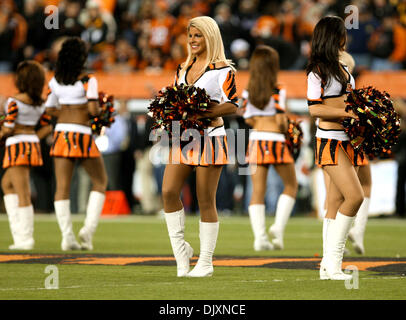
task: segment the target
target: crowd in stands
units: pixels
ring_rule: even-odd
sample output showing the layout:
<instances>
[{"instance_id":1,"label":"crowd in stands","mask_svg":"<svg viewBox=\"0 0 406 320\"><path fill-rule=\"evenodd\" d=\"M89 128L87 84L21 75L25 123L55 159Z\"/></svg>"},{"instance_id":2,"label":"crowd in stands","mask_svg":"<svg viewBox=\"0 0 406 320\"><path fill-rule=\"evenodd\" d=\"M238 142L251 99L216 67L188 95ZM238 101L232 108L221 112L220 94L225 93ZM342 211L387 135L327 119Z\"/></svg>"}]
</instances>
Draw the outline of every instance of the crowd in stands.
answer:
<instances>
[{"instance_id":1,"label":"crowd in stands","mask_svg":"<svg viewBox=\"0 0 406 320\"><path fill-rule=\"evenodd\" d=\"M344 17L358 15L358 21L349 20L354 28L348 30L349 39L348 50L354 57L358 67L375 70L391 70L406 69L406 0L400 0L272 0L123 0L1 0L0 5L0 72L9 72L14 70L19 61L26 59L34 59L44 64L49 70L53 69L59 46L66 36L78 36L88 42L90 51L88 65L93 70L128 72L139 70L158 73L162 70L174 70L187 54L186 26L190 18L201 15L208 15L215 18L221 29L227 57L232 58L240 70L247 69L250 54L257 44L264 43L272 46L280 53L282 70L301 70L305 68L309 51L309 43L314 26L321 17L329 14ZM50 24L45 23L47 17Z\"/></svg>"}]
</instances>

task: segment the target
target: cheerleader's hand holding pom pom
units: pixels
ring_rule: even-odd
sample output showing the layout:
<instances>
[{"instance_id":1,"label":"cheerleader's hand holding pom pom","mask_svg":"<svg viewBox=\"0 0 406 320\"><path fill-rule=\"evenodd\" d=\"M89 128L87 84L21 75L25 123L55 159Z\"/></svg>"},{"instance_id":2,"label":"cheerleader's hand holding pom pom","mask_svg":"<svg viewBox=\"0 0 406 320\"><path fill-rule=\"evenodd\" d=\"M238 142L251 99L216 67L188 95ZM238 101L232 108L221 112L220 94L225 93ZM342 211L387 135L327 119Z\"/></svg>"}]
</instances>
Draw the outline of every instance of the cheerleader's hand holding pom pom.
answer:
<instances>
[{"instance_id":1,"label":"cheerleader's hand holding pom pom","mask_svg":"<svg viewBox=\"0 0 406 320\"><path fill-rule=\"evenodd\" d=\"M292 119L288 118L288 126L286 134L286 143L295 160L298 158L302 144L303 140L303 131L301 127L300 126L300 122L298 122Z\"/></svg>"},{"instance_id":2,"label":"cheerleader's hand holding pom pom","mask_svg":"<svg viewBox=\"0 0 406 320\"><path fill-rule=\"evenodd\" d=\"M100 135L102 131L103 127L110 127L113 122L114 124L116 112L114 108L114 97L103 92L99 92L99 103L101 110L100 114L96 116L90 116L90 122L93 134Z\"/></svg>"},{"instance_id":3,"label":"cheerleader's hand holding pom pom","mask_svg":"<svg viewBox=\"0 0 406 320\"><path fill-rule=\"evenodd\" d=\"M351 90L347 96L346 105L347 103L346 112L352 111L359 118L347 118L343 120L343 126L347 134L354 149L359 149L364 151L371 158L387 153L393 145L397 144L400 133L400 117L395 111L388 92L380 92L371 86L360 89Z\"/></svg>"},{"instance_id":4,"label":"cheerleader's hand holding pom pom","mask_svg":"<svg viewBox=\"0 0 406 320\"><path fill-rule=\"evenodd\" d=\"M206 118L210 115L210 111L215 104L210 99L205 90L194 86L181 84L182 85L169 86L161 90L155 98L150 104L148 113L155 121L155 122L151 130L158 129L166 130L171 136L173 121L179 121L181 130L192 129L196 129L202 134L210 123L210 119Z\"/></svg>"}]
</instances>

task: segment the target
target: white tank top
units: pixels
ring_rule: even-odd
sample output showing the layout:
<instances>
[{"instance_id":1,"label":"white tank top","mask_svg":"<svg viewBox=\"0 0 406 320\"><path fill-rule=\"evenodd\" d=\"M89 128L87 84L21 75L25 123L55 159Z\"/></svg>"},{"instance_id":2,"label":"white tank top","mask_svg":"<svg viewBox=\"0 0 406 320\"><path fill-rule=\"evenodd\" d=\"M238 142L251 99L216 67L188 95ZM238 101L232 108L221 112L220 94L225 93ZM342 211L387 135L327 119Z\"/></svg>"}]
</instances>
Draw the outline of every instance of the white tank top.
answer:
<instances>
[{"instance_id":1,"label":"white tank top","mask_svg":"<svg viewBox=\"0 0 406 320\"><path fill-rule=\"evenodd\" d=\"M348 70L347 66L342 65L347 74L348 74L347 87L342 87L341 83L337 81L333 76L327 84L322 83L322 81L318 75L313 72L309 72L307 79L307 95L308 105L319 104L325 99L337 97L344 95L348 91L349 87L355 90L355 82L353 77Z\"/></svg>"},{"instance_id":2,"label":"white tank top","mask_svg":"<svg viewBox=\"0 0 406 320\"><path fill-rule=\"evenodd\" d=\"M242 94L243 103L246 107L246 110L243 116L246 119L255 116L273 116L278 113L284 113L286 110L286 90L279 87L275 89L274 95L272 94L267 105L262 110L256 107L250 102L249 98L249 94L247 90L244 90Z\"/></svg>"},{"instance_id":3,"label":"white tank top","mask_svg":"<svg viewBox=\"0 0 406 320\"><path fill-rule=\"evenodd\" d=\"M4 108L6 116L3 125L9 128L14 128L15 124L18 124L30 126L35 126L38 122L43 114L45 109L44 105L39 106L35 106L27 104L19 100L10 97L7 101Z\"/></svg>"},{"instance_id":4,"label":"white tank top","mask_svg":"<svg viewBox=\"0 0 406 320\"><path fill-rule=\"evenodd\" d=\"M91 75L88 75L77 81L72 85L66 85L58 83L54 77L50 80L49 85L48 97L45 103L45 107L56 107L63 104L68 105L75 105L84 104L89 101L98 99L98 85L97 81L95 77Z\"/></svg>"}]
</instances>

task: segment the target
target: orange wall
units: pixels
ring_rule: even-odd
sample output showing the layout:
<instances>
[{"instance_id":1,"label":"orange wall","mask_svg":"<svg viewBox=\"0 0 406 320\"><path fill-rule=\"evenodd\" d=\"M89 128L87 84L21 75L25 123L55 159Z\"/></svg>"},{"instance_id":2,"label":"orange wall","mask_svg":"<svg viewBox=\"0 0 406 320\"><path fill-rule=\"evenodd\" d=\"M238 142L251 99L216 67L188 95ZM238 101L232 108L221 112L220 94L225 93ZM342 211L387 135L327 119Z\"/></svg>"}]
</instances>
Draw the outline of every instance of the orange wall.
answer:
<instances>
[{"instance_id":1,"label":"orange wall","mask_svg":"<svg viewBox=\"0 0 406 320\"><path fill-rule=\"evenodd\" d=\"M148 99L153 98L154 94L162 88L172 83L174 78L174 73L170 72L157 75L139 72L128 74L96 73L99 85L99 90L112 94L117 98L137 98ZM385 90L394 98L406 98L406 71L400 72L383 72L379 73L367 72L363 73L357 80L357 87L371 85L375 86L378 90ZM288 98L306 98L306 74L302 71L284 71L280 73L279 81L287 88ZM0 74L0 95L5 96L10 96L16 92L13 83L13 76L9 74ZM248 72L239 71L236 76L238 95L247 86L248 80ZM48 73L47 77L48 81L52 75Z\"/></svg>"}]
</instances>

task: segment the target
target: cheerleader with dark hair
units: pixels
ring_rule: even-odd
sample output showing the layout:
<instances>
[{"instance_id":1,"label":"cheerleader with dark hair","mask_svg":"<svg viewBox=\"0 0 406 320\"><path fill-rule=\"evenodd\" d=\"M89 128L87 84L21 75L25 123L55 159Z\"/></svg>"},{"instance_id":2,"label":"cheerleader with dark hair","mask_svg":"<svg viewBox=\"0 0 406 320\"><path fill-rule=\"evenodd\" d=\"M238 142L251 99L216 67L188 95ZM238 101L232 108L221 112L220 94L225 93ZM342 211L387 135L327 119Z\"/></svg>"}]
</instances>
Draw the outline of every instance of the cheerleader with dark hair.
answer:
<instances>
[{"instance_id":1,"label":"cheerleader with dark hair","mask_svg":"<svg viewBox=\"0 0 406 320\"><path fill-rule=\"evenodd\" d=\"M6 116L0 132L0 139L5 139L5 153L3 161L3 166L6 170L1 180L1 184L4 195L4 202L14 243L8 248L16 250L28 250L34 248L34 211L31 200L30 183L30 167L43 165L40 146L40 139L51 133L50 117L44 113L45 109L43 105L42 93L45 80L45 73L43 67L35 61L24 61L19 64L16 71L16 86L19 92L7 100L5 112ZM37 123L40 122L41 128L36 132Z\"/></svg>"},{"instance_id":2,"label":"cheerleader with dark hair","mask_svg":"<svg viewBox=\"0 0 406 320\"><path fill-rule=\"evenodd\" d=\"M344 118L350 117L357 118L354 114L345 111L345 105L346 95L350 87L355 88L355 82L347 67L339 62L340 53L344 51L347 39L344 21L338 17L325 17L320 20L314 30L311 47L311 54L307 70L307 95L310 114L314 117L320 119L316 133L315 156L316 165L322 168L330 176L330 183L327 196L327 213L324 220L324 253L320 268L320 279L342 280L351 279L350 275L344 274L341 269L343 255L348 234L357 213L363 201L364 195L360 181L357 175L358 166L363 164L368 160L362 152L358 152L352 147L341 123Z\"/></svg>"},{"instance_id":3,"label":"cheerleader with dark hair","mask_svg":"<svg viewBox=\"0 0 406 320\"><path fill-rule=\"evenodd\" d=\"M243 116L248 124L255 130L250 133L248 152L248 159L252 171L251 178L253 186L250 204L248 208L251 224L255 239L254 244L254 250L258 251L263 250L284 249L283 237L285 228L295 203L297 190L297 183L293 156L287 147L285 135L288 129L288 119L285 112L286 106L286 90L277 84L277 79L279 68L279 55L272 47L262 45L255 48L250 61L250 78L247 91L243 91L243 102L246 110ZM276 171L283 181L284 189L278 200L275 215L275 223L270 227L269 232L273 239L270 244L265 229L265 206L264 202L269 165L273 165Z\"/></svg>"},{"instance_id":4,"label":"cheerleader with dark hair","mask_svg":"<svg viewBox=\"0 0 406 320\"><path fill-rule=\"evenodd\" d=\"M98 87L96 78L92 75L85 72L85 63L87 59L87 52L86 45L80 38L69 38L63 43L56 62L55 75L49 82L49 94L45 104L49 113L57 117L57 123L54 130L53 145L52 143L50 154L54 159L55 174L56 178L55 211L59 226L62 233L62 250L93 249L92 239L97 227L104 202L107 183L107 177L102 157L95 143L90 125L90 117L98 115L100 111L98 100ZM76 241L72 228L70 205L70 187L74 167L77 159L89 175L92 183L92 189L90 193L86 213L86 218L84 224L79 233L81 245Z\"/></svg>"},{"instance_id":5,"label":"cheerleader with dark hair","mask_svg":"<svg viewBox=\"0 0 406 320\"><path fill-rule=\"evenodd\" d=\"M359 165L358 171L358 175L364 194L364 199L358 211L352 227L349 232L348 236L356 253L361 254L365 254L364 241L364 236L368 219L372 184L371 173L371 168L368 160L367 159ZM340 63L347 66L351 74L355 66L355 61L349 53L344 51L340 53ZM327 190L330 183L329 177L325 171L323 171L325 184ZM332 211L338 211L341 199L340 201L333 201L338 206L332 209ZM344 254L350 253L348 249L345 249Z\"/></svg>"}]
</instances>

